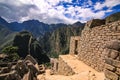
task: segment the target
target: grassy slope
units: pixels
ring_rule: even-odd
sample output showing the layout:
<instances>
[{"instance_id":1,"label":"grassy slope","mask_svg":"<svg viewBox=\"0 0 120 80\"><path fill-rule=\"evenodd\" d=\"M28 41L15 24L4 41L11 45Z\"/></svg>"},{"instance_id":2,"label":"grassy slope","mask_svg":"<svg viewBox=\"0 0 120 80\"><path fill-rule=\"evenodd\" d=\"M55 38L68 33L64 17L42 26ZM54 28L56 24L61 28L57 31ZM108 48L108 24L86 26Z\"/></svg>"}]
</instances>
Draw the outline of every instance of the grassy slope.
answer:
<instances>
[{"instance_id":1,"label":"grassy slope","mask_svg":"<svg viewBox=\"0 0 120 80\"><path fill-rule=\"evenodd\" d=\"M5 46L11 44L13 40L16 33L11 31L5 27L4 27L0 25L0 50Z\"/></svg>"}]
</instances>

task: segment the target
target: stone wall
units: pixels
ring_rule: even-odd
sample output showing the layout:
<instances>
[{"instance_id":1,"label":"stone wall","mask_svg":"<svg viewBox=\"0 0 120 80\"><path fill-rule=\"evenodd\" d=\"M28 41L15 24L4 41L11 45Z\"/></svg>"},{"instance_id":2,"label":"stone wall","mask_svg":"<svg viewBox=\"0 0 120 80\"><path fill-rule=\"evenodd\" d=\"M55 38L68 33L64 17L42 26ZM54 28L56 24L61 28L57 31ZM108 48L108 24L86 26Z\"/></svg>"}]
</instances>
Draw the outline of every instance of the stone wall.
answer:
<instances>
[{"instance_id":1,"label":"stone wall","mask_svg":"<svg viewBox=\"0 0 120 80\"><path fill-rule=\"evenodd\" d=\"M103 51L104 53L104 48L108 42L109 41L117 39L120 39L120 21L115 21L117 22L114 22L104 25L101 24L101 26L96 26L92 28L91 27L86 25L85 28L89 27L88 28L90 29L84 29L82 32L81 37L79 37L78 42L78 54L79 60L80 60L87 64L98 71L102 71L104 70L105 62L105 57ZM70 54L73 54L74 53L74 49L76 37L72 37L71 40L72 45L71 43L70 46Z\"/></svg>"},{"instance_id":2,"label":"stone wall","mask_svg":"<svg viewBox=\"0 0 120 80\"><path fill-rule=\"evenodd\" d=\"M45 73L45 67L42 65L38 65L37 61L31 56L29 55L28 54L24 60L18 60L18 61L13 63L12 61L12 63L8 63L1 66L0 67L0 80L37 80L37 75L40 74Z\"/></svg>"},{"instance_id":3,"label":"stone wall","mask_svg":"<svg viewBox=\"0 0 120 80\"><path fill-rule=\"evenodd\" d=\"M110 44L110 46L109 44L105 50L105 55L106 53L105 58L106 56L105 61L105 71L104 71L106 78L106 80L120 80L120 41L118 40L113 40L115 41L111 41Z\"/></svg>"},{"instance_id":4,"label":"stone wall","mask_svg":"<svg viewBox=\"0 0 120 80\"><path fill-rule=\"evenodd\" d=\"M105 24L105 20L95 19L91 19L93 20L88 21L85 26L86 31L87 30L94 27L98 26L103 25Z\"/></svg>"},{"instance_id":5,"label":"stone wall","mask_svg":"<svg viewBox=\"0 0 120 80\"><path fill-rule=\"evenodd\" d=\"M53 74L57 74L58 70L58 59L54 58L52 58L50 59L51 67L51 71Z\"/></svg>"},{"instance_id":6,"label":"stone wall","mask_svg":"<svg viewBox=\"0 0 120 80\"><path fill-rule=\"evenodd\" d=\"M76 50L78 51L78 45L80 40L80 36L72 36L70 40L70 52L68 52L72 55L74 55ZM77 45L75 45L75 41L79 41L77 43ZM76 47L75 48L75 46L76 46Z\"/></svg>"},{"instance_id":7,"label":"stone wall","mask_svg":"<svg viewBox=\"0 0 120 80\"><path fill-rule=\"evenodd\" d=\"M65 59L61 57L63 56L59 56L59 60L58 69L58 74L65 75L67 76L75 74L75 73L71 67L65 62L66 61L62 59Z\"/></svg>"}]
</instances>

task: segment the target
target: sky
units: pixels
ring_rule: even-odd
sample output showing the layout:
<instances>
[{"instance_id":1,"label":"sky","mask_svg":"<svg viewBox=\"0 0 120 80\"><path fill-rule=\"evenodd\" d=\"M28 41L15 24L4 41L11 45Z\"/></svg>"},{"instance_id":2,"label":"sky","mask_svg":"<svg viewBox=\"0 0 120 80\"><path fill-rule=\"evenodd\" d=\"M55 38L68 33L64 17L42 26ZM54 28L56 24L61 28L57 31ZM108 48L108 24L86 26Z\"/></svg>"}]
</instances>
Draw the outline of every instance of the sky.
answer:
<instances>
[{"instance_id":1,"label":"sky","mask_svg":"<svg viewBox=\"0 0 120 80\"><path fill-rule=\"evenodd\" d=\"M114 13L116 12L120 12L120 0L0 0L0 16L9 22L13 22L17 21L18 22L22 22L28 20L33 20L31 19L39 20L40 22L49 23L47 24L58 23L62 23L71 24L76 22L79 21L83 23L92 19L102 19L109 15Z\"/></svg>"}]
</instances>

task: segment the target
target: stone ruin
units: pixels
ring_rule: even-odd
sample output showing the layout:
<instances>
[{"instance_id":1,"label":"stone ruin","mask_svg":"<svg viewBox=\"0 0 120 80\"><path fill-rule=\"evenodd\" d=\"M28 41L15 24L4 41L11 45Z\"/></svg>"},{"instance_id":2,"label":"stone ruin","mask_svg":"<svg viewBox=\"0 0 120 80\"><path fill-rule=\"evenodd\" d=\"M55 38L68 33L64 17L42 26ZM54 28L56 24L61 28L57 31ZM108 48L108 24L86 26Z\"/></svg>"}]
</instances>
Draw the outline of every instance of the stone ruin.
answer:
<instances>
[{"instance_id":1,"label":"stone ruin","mask_svg":"<svg viewBox=\"0 0 120 80\"><path fill-rule=\"evenodd\" d=\"M89 21L85 24L85 30L88 30L97 26L105 25L105 20L95 19L93 19Z\"/></svg>"},{"instance_id":2,"label":"stone ruin","mask_svg":"<svg viewBox=\"0 0 120 80\"><path fill-rule=\"evenodd\" d=\"M120 80L120 40L112 40L114 41L110 41L106 46L105 53L104 51L105 57L105 71L104 72L107 79L108 80Z\"/></svg>"},{"instance_id":3,"label":"stone ruin","mask_svg":"<svg viewBox=\"0 0 120 80\"><path fill-rule=\"evenodd\" d=\"M0 73L0 80L37 80L37 75L40 74L44 73L45 71L45 67L42 65L38 65L37 61L31 56L29 55L28 54L24 60L18 60L18 62L9 63L5 64L6 63L2 64L1 62Z\"/></svg>"},{"instance_id":4,"label":"stone ruin","mask_svg":"<svg viewBox=\"0 0 120 80\"><path fill-rule=\"evenodd\" d=\"M51 74L57 74L58 66L58 59L54 58L51 58L50 62L51 64Z\"/></svg>"},{"instance_id":5,"label":"stone ruin","mask_svg":"<svg viewBox=\"0 0 120 80\"><path fill-rule=\"evenodd\" d=\"M99 72L104 72L106 79L104 80L120 80L120 20L114 22L108 23L105 22L105 20L94 20L96 19L87 22L85 27L80 36L72 36L70 42L70 50L69 54L76 57L79 60L85 63L86 64ZM71 69L66 62L62 60L59 56L58 63L59 66L55 67L55 71L56 71L61 74L66 75L71 75L75 73ZM61 65L63 66L60 66Z\"/></svg>"}]
</instances>

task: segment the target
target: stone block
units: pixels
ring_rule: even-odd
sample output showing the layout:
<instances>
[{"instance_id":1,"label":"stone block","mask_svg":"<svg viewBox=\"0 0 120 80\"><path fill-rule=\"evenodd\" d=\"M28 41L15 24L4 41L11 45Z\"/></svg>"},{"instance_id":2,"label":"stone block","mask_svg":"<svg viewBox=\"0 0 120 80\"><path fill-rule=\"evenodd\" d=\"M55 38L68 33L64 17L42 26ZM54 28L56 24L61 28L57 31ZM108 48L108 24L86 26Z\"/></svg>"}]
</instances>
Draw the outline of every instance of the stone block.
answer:
<instances>
[{"instance_id":1,"label":"stone block","mask_svg":"<svg viewBox=\"0 0 120 80\"><path fill-rule=\"evenodd\" d=\"M8 73L3 74L2 76L6 77L2 80L21 80L21 78L19 74L18 74L16 70L14 70ZM0 78L0 80L1 80L1 79Z\"/></svg>"},{"instance_id":2,"label":"stone block","mask_svg":"<svg viewBox=\"0 0 120 80\"><path fill-rule=\"evenodd\" d=\"M120 68L120 61L114 60L113 59L113 64L112 65L116 67Z\"/></svg>"},{"instance_id":3,"label":"stone block","mask_svg":"<svg viewBox=\"0 0 120 80\"><path fill-rule=\"evenodd\" d=\"M118 50L120 49L120 41L118 40L113 40L106 43L108 44L104 47L111 49Z\"/></svg>"},{"instance_id":4,"label":"stone block","mask_svg":"<svg viewBox=\"0 0 120 80\"><path fill-rule=\"evenodd\" d=\"M120 68L117 68L115 73L119 75L120 75Z\"/></svg>"},{"instance_id":5,"label":"stone block","mask_svg":"<svg viewBox=\"0 0 120 80\"><path fill-rule=\"evenodd\" d=\"M28 72L28 68L26 64L21 60L19 60L16 65L15 69L19 74L19 75L23 77L23 75L27 73Z\"/></svg>"},{"instance_id":6,"label":"stone block","mask_svg":"<svg viewBox=\"0 0 120 80\"><path fill-rule=\"evenodd\" d=\"M24 61L28 61L27 60L31 61L34 65L38 63L37 62L32 56L28 55L27 55Z\"/></svg>"},{"instance_id":7,"label":"stone block","mask_svg":"<svg viewBox=\"0 0 120 80\"><path fill-rule=\"evenodd\" d=\"M33 72L34 75L39 72L38 68L33 64L31 63L29 63L27 64L29 69Z\"/></svg>"},{"instance_id":8,"label":"stone block","mask_svg":"<svg viewBox=\"0 0 120 80\"><path fill-rule=\"evenodd\" d=\"M113 80L118 80L118 75L108 70L105 70L105 74L106 78Z\"/></svg>"},{"instance_id":9,"label":"stone block","mask_svg":"<svg viewBox=\"0 0 120 80\"><path fill-rule=\"evenodd\" d=\"M114 64L113 63L113 59L109 58L105 58L105 63L109 64L110 65Z\"/></svg>"},{"instance_id":10,"label":"stone block","mask_svg":"<svg viewBox=\"0 0 120 80\"><path fill-rule=\"evenodd\" d=\"M115 71L117 69L115 67L108 64L105 64L105 68L111 71Z\"/></svg>"},{"instance_id":11,"label":"stone block","mask_svg":"<svg viewBox=\"0 0 120 80\"><path fill-rule=\"evenodd\" d=\"M119 56L120 52L115 50L111 50L110 54L110 58L115 59Z\"/></svg>"}]
</instances>

